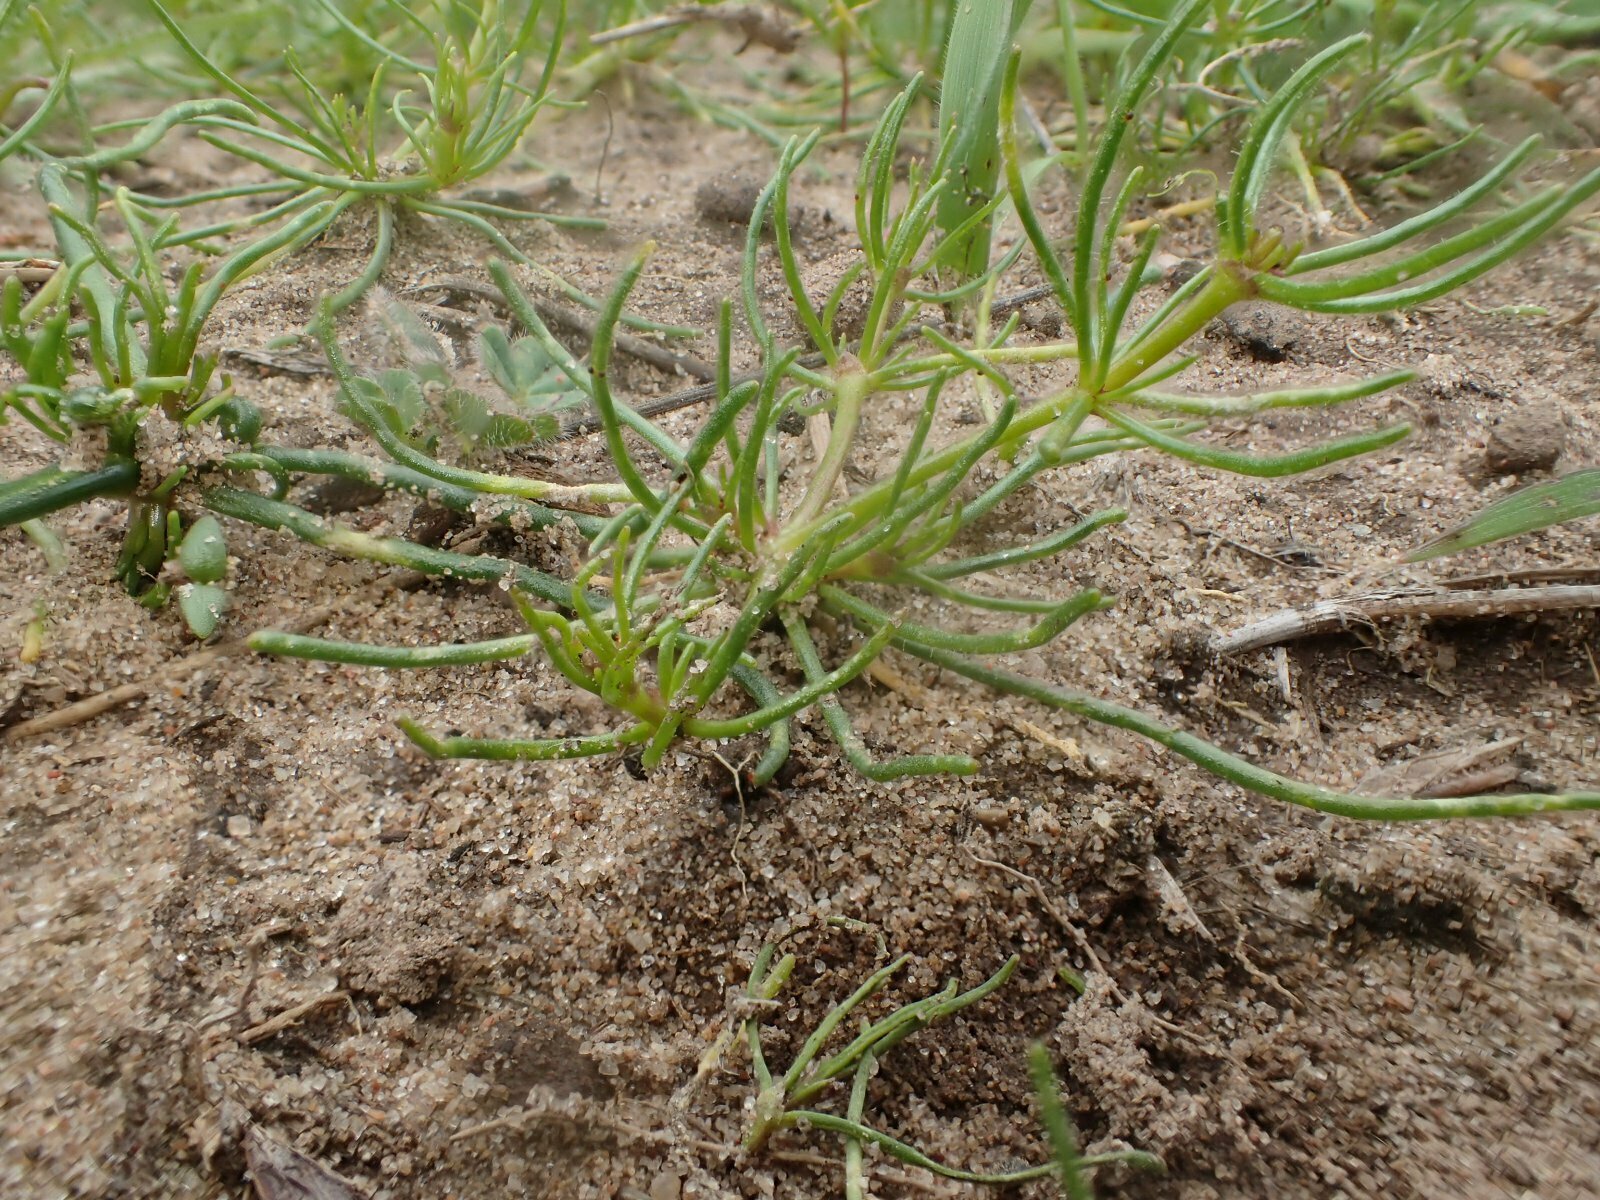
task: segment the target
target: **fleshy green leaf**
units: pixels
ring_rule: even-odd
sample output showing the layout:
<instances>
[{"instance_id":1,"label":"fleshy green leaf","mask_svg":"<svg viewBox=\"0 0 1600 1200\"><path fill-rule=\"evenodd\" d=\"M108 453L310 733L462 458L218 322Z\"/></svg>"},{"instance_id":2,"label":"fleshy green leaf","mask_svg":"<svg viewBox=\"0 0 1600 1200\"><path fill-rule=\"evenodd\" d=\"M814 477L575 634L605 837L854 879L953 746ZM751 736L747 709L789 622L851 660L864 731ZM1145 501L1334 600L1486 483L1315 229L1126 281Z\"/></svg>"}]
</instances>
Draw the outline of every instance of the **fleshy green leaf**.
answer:
<instances>
[{"instance_id":1,"label":"fleshy green leaf","mask_svg":"<svg viewBox=\"0 0 1600 1200\"><path fill-rule=\"evenodd\" d=\"M373 401L393 432L402 438L422 420L427 406L421 383L415 375L403 370L393 369L381 372L378 394L374 394L375 389L363 387L363 392Z\"/></svg>"},{"instance_id":2,"label":"fleshy green leaf","mask_svg":"<svg viewBox=\"0 0 1600 1200\"><path fill-rule=\"evenodd\" d=\"M221 522L207 513L196 520L184 538L178 549L179 562L188 578L197 584L217 584L224 578L227 568L227 551Z\"/></svg>"},{"instance_id":3,"label":"fleshy green leaf","mask_svg":"<svg viewBox=\"0 0 1600 1200\"><path fill-rule=\"evenodd\" d=\"M194 583L184 585L177 589L177 594L180 610L188 626L197 638L204 639L214 633L227 606L227 592L214 584Z\"/></svg>"}]
</instances>

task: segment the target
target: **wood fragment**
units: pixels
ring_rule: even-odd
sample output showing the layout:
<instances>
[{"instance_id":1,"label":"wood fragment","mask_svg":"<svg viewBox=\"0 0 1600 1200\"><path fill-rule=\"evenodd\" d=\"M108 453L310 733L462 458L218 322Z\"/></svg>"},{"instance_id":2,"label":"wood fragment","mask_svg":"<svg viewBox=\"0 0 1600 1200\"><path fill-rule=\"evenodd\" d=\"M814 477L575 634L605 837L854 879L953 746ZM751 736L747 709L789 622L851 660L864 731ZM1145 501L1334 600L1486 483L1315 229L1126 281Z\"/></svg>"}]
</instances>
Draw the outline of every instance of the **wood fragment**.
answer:
<instances>
[{"instance_id":1,"label":"wood fragment","mask_svg":"<svg viewBox=\"0 0 1600 1200\"><path fill-rule=\"evenodd\" d=\"M1302 638L1388 621L1410 619L1495 619L1516 615L1600 607L1600 585L1568 585L1547 587L1460 591L1436 588L1390 589L1342 599L1320 601L1310 607L1280 611L1228 634L1212 634L1207 648L1216 655L1234 655Z\"/></svg>"},{"instance_id":2,"label":"wood fragment","mask_svg":"<svg viewBox=\"0 0 1600 1200\"><path fill-rule=\"evenodd\" d=\"M1194 908L1180 884L1157 854L1151 854L1146 857L1145 869L1147 886L1161 903L1163 922L1171 933L1196 933L1207 942L1215 943L1217 939Z\"/></svg>"},{"instance_id":3,"label":"wood fragment","mask_svg":"<svg viewBox=\"0 0 1600 1200\"><path fill-rule=\"evenodd\" d=\"M1568 316L1555 322L1552 327L1560 329L1580 327L1587 322L1590 317L1600 310L1600 301L1591 300L1576 311Z\"/></svg>"},{"instance_id":4,"label":"wood fragment","mask_svg":"<svg viewBox=\"0 0 1600 1200\"><path fill-rule=\"evenodd\" d=\"M1469 747L1449 747L1379 769L1361 779L1353 790L1360 794L1381 796L1385 795L1436 798L1470 795L1514 782L1520 773L1515 764L1494 762L1508 755L1523 742L1518 736Z\"/></svg>"},{"instance_id":5,"label":"wood fragment","mask_svg":"<svg viewBox=\"0 0 1600 1200\"><path fill-rule=\"evenodd\" d=\"M334 373L320 352L316 354L287 350L229 346L222 349L221 356L225 362L253 367L263 375L284 375L306 377L330 376Z\"/></svg>"},{"instance_id":6,"label":"wood fragment","mask_svg":"<svg viewBox=\"0 0 1600 1200\"><path fill-rule=\"evenodd\" d=\"M715 379L715 368L694 356L674 352L650 340L618 330L612 335L615 349L670 374L679 374L706 382ZM451 276L430 281L405 290L403 296L414 297L423 293L441 292L465 296L484 301L503 313L507 308L504 296L491 285L469 278ZM592 341L596 330L595 319L540 298L534 298L533 305L540 318L553 327Z\"/></svg>"},{"instance_id":7,"label":"wood fragment","mask_svg":"<svg viewBox=\"0 0 1600 1200\"><path fill-rule=\"evenodd\" d=\"M1061 737L1039 725L1020 717L1010 716L1007 721L1015 730L1061 756L1075 773L1086 775L1092 774L1086 755L1075 739Z\"/></svg>"},{"instance_id":8,"label":"wood fragment","mask_svg":"<svg viewBox=\"0 0 1600 1200\"><path fill-rule=\"evenodd\" d=\"M674 29L697 23L714 23L728 26L745 37L745 45L758 44L782 53L791 53L798 47L801 35L799 28L789 25L776 11L769 11L758 5L734 3L679 5L660 14L591 35L590 43L597 46Z\"/></svg>"},{"instance_id":9,"label":"wood fragment","mask_svg":"<svg viewBox=\"0 0 1600 1200\"><path fill-rule=\"evenodd\" d=\"M252 1125L244 1135L244 1148L247 1166L255 1194L261 1200L363 1200L369 1193L286 1143L263 1132L259 1127Z\"/></svg>"},{"instance_id":10,"label":"wood fragment","mask_svg":"<svg viewBox=\"0 0 1600 1200\"><path fill-rule=\"evenodd\" d=\"M1269 549L1263 549L1244 543L1212 529L1192 524L1180 516L1173 516L1173 520L1192 536L1208 538L1255 558L1275 565L1331 572L1330 568L1324 566L1313 548L1291 541Z\"/></svg>"},{"instance_id":11,"label":"wood fragment","mask_svg":"<svg viewBox=\"0 0 1600 1200\"><path fill-rule=\"evenodd\" d=\"M1280 645L1275 649L1273 657L1274 669L1280 692L1286 703L1294 703L1294 692L1289 667L1287 651Z\"/></svg>"},{"instance_id":12,"label":"wood fragment","mask_svg":"<svg viewBox=\"0 0 1600 1200\"><path fill-rule=\"evenodd\" d=\"M1478 589L1489 585L1502 586L1561 583L1591 582L1600 583L1600 565L1534 568L1473 574L1438 580L1438 586L1453 589Z\"/></svg>"},{"instance_id":13,"label":"wood fragment","mask_svg":"<svg viewBox=\"0 0 1600 1200\"><path fill-rule=\"evenodd\" d=\"M879 658L868 664L867 675L874 681L904 697L914 707L927 708L935 704L935 699L928 689L908 678L883 659Z\"/></svg>"},{"instance_id":14,"label":"wood fragment","mask_svg":"<svg viewBox=\"0 0 1600 1200\"><path fill-rule=\"evenodd\" d=\"M342 989L321 994L283 1011L241 1032L236 1039L242 1044L248 1046L267 1039L293 1026L303 1017L320 1008L347 1000L350 994Z\"/></svg>"},{"instance_id":15,"label":"wood fragment","mask_svg":"<svg viewBox=\"0 0 1600 1200\"><path fill-rule=\"evenodd\" d=\"M229 657L248 650L246 639L240 638L205 647L177 661L166 664L144 679L99 692L60 708L0 730L0 744L7 744L82 724L123 705L136 701L160 686ZM321 606L285 626L285 632L306 633L346 610L360 595L340 603ZM368 593L375 602L394 590L407 590L418 586L428 578L417 572L406 571L377 581L370 588Z\"/></svg>"},{"instance_id":16,"label":"wood fragment","mask_svg":"<svg viewBox=\"0 0 1600 1200\"><path fill-rule=\"evenodd\" d=\"M139 699L159 686L234 654L245 648L244 639L238 639L203 649L176 662L168 664L145 679L99 692L61 708L17 723L0 732L0 741L10 743L56 731L89 721L111 710Z\"/></svg>"}]
</instances>

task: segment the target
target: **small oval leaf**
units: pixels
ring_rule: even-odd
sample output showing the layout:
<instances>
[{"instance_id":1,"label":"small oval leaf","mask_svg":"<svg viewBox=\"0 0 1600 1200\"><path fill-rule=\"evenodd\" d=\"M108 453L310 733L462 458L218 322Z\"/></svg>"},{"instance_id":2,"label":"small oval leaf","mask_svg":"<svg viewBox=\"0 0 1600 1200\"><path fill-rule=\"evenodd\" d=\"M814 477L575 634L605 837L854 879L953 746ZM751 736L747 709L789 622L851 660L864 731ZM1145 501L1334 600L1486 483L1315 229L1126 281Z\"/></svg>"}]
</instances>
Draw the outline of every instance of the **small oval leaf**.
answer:
<instances>
[{"instance_id":1,"label":"small oval leaf","mask_svg":"<svg viewBox=\"0 0 1600 1200\"><path fill-rule=\"evenodd\" d=\"M197 638L204 639L210 637L216 629L227 606L227 595L224 589L213 584L185 584L176 591L180 609L188 626Z\"/></svg>"},{"instance_id":2,"label":"small oval leaf","mask_svg":"<svg viewBox=\"0 0 1600 1200\"><path fill-rule=\"evenodd\" d=\"M192 525L178 549L179 562L188 578L198 584L216 584L225 577L227 566L227 553L222 526L216 518L208 514L201 517Z\"/></svg>"}]
</instances>

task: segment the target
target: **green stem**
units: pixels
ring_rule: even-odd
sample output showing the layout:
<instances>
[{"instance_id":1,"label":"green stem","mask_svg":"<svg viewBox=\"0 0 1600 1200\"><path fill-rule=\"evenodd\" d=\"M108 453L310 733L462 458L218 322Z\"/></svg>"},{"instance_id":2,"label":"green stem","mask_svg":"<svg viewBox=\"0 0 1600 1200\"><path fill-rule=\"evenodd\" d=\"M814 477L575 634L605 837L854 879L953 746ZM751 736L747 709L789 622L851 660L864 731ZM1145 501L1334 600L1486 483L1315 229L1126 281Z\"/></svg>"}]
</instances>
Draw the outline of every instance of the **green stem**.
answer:
<instances>
[{"instance_id":1,"label":"green stem","mask_svg":"<svg viewBox=\"0 0 1600 1200\"><path fill-rule=\"evenodd\" d=\"M481 513L537 531L570 519L583 537L594 538L608 521L593 514L553 508L514 496L488 496L470 488L450 483L408 467L342 451L256 445L251 453L282 471L330 475L418 495L454 511ZM652 556L653 566L682 561L682 554ZM234 455L229 461L240 460L242 456Z\"/></svg>"},{"instance_id":2,"label":"green stem","mask_svg":"<svg viewBox=\"0 0 1600 1200\"><path fill-rule=\"evenodd\" d=\"M186 101L173 105L146 123L134 137L122 145L106 149L91 155L62 159L65 165L75 170L97 174L105 172L111 167L137 159L155 147L170 130L178 125L197 121L204 118L233 118L247 123L255 119L251 109L244 104L226 99Z\"/></svg>"},{"instance_id":3,"label":"green stem","mask_svg":"<svg viewBox=\"0 0 1600 1200\"><path fill-rule=\"evenodd\" d=\"M822 524L846 514L852 518L847 527L856 532L873 519L884 514L893 498L954 467L984 441L994 441L994 432L991 426L976 434L927 457L906 474L881 479L830 512L823 512L806 524L787 527L783 535L784 545L801 545L812 536ZM1012 419L1003 431L1013 443L1052 423L1076 398L1076 390L1069 390L1039 403Z\"/></svg>"},{"instance_id":4,"label":"green stem","mask_svg":"<svg viewBox=\"0 0 1600 1200\"><path fill-rule=\"evenodd\" d=\"M1233 304L1249 298L1254 292L1254 285L1239 264L1221 263L1206 283L1189 302L1170 316L1159 329L1144 337L1133 353L1118 358L1111 363L1101 389L1102 393L1118 391L1130 385L1197 334L1216 317Z\"/></svg>"},{"instance_id":5,"label":"green stem","mask_svg":"<svg viewBox=\"0 0 1600 1200\"><path fill-rule=\"evenodd\" d=\"M853 445L863 404L870 394L870 378L854 360L847 360L837 371L834 382L835 403L828 443L807 488L804 498L790 519L793 525L804 528L820 516L833 496L834 489ZM777 549L781 554L800 544L806 539L795 540L786 536L778 540Z\"/></svg>"},{"instance_id":6,"label":"green stem","mask_svg":"<svg viewBox=\"0 0 1600 1200\"><path fill-rule=\"evenodd\" d=\"M570 603L572 588L564 581L521 564L502 559L439 550L402 539L376 537L324 519L295 506L230 487L213 487L202 492L201 503L211 511L270 529L284 529L312 544L352 557L406 567L428 575L491 583L508 582L552 604Z\"/></svg>"},{"instance_id":7,"label":"green stem","mask_svg":"<svg viewBox=\"0 0 1600 1200\"><path fill-rule=\"evenodd\" d=\"M1114 508L1096 513L1074 525L1036 542L946 563L930 565L921 569L921 574L936 580L949 580L981 572L997 570L1061 553L1087 538L1105 526L1123 521L1127 516L1126 509Z\"/></svg>"},{"instance_id":8,"label":"green stem","mask_svg":"<svg viewBox=\"0 0 1600 1200\"><path fill-rule=\"evenodd\" d=\"M1018 652L1047 644L1083 615L1110 607L1113 602L1094 589L1088 589L1053 607L1036 625L1013 633L973 634L953 633L918 623L901 621L896 644L936 646L955 651L985 655ZM891 618L889 614L839 587L825 584L819 590L819 597L828 611L852 617L879 632Z\"/></svg>"},{"instance_id":9,"label":"green stem","mask_svg":"<svg viewBox=\"0 0 1600 1200\"><path fill-rule=\"evenodd\" d=\"M1108 422L1133 434L1146 443L1176 457L1215 469L1261 478L1276 478L1299 474L1333 462L1366 454L1404 439L1411 431L1411 426L1404 422L1332 440L1300 450L1274 455L1255 455L1209 447L1165 434L1113 410L1105 409L1101 414Z\"/></svg>"},{"instance_id":10,"label":"green stem","mask_svg":"<svg viewBox=\"0 0 1600 1200\"><path fill-rule=\"evenodd\" d=\"M869 1127L836 1115L810 1110L796 1110L783 1114L778 1123L778 1128L792 1128L803 1124L816 1128L873 1143L895 1158L910 1165L917 1166L948 1178L968 1182L996 1185L1019 1183L1048 1177L1057 1169L1054 1162L1010 1172L988 1174L966 1171L941 1164L908 1144ZM1099 1161L1118 1161L1117 1156L1096 1156ZM1091 1159L1080 1160L1088 1165Z\"/></svg>"},{"instance_id":11,"label":"green stem","mask_svg":"<svg viewBox=\"0 0 1600 1200\"><path fill-rule=\"evenodd\" d=\"M1040 1119L1054 1152L1060 1185L1068 1200L1093 1200L1092 1189L1083 1170L1076 1131L1060 1099L1059 1086L1053 1071L1048 1051L1042 1043L1035 1043L1029 1052L1030 1071L1040 1112Z\"/></svg>"},{"instance_id":12,"label":"green stem","mask_svg":"<svg viewBox=\"0 0 1600 1200\"><path fill-rule=\"evenodd\" d=\"M854 769L863 776L875 782L887 782L909 776L945 774L966 775L975 774L979 769L979 762L967 755L907 755L880 762L873 759L860 736L854 729L836 694L828 693L818 697L817 703L832 736ZM786 611L781 615L791 644L808 680L814 682L826 674L802 616Z\"/></svg>"},{"instance_id":13,"label":"green stem","mask_svg":"<svg viewBox=\"0 0 1600 1200\"><path fill-rule=\"evenodd\" d=\"M606 439L608 455L627 492L649 512L654 513L663 503L637 471L624 443L617 407L609 386L609 367L616 328L624 305L654 247L648 243L628 264L596 322L591 348L592 401Z\"/></svg>"},{"instance_id":14,"label":"green stem","mask_svg":"<svg viewBox=\"0 0 1600 1200\"><path fill-rule=\"evenodd\" d=\"M683 732L689 736L704 739L740 737L766 727L776 721L794 714L814 703L821 696L834 693L864 672L888 644L898 627L891 623L885 625L870 637L864 645L837 668L790 695L742 717L716 720L693 718L686 719L682 725Z\"/></svg>"},{"instance_id":15,"label":"green stem","mask_svg":"<svg viewBox=\"0 0 1600 1200\"><path fill-rule=\"evenodd\" d=\"M94 471L73 471L54 465L20 478L0 484L0 527L24 523L92 498L128 496L136 490L140 476L139 464L130 459L117 459Z\"/></svg>"},{"instance_id":16,"label":"green stem","mask_svg":"<svg viewBox=\"0 0 1600 1200\"><path fill-rule=\"evenodd\" d=\"M1186 732L1175 730L1136 710L976 662L966 656L896 640L898 645L916 656L1005 693L1015 695L1148 738L1223 779L1255 793L1331 815L1364 820L1409 821L1475 817L1513 817L1572 811L1600 810L1600 791L1575 791L1567 793L1486 795L1448 798L1374 797L1339 792L1293 780L1247 761Z\"/></svg>"},{"instance_id":17,"label":"green stem","mask_svg":"<svg viewBox=\"0 0 1600 1200\"><path fill-rule=\"evenodd\" d=\"M589 736L557 739L515 740L482 739L453 736L440 739L430 735L415 722L402 717L397 723L409 739L433 758L469 758L502 761L545 761L595 756L612 753L643 741L649 736L650 726L644 722L616 732Z\"/></svg>"},{"instance_id":18,"label":"green stem","mask_svg":"<svg viewBox=\"0 0 1600 1200\"><path fill-rule=\"evenodd\" d=\"M541 643L538 634L526 634L476 643L418 646L387 646L337 641L267 630L251 634L246 643L254 651L278 656L393 669L414 669L469 665L520 657Z\"/></svg>"},{"instance_id":19,"label":"green stem","mask_svg":"<svg viewBox=\"0 0 1600 1200\"><path fill-rule=\"evenodd\" d=\"M791 721L783 717L770 725L766 731L769 739L767 748L755 765L751 767L747 776L747 783L754 789L764 788L772 780L788 759L791 747ZM775 706L780 701L780 695L772 683L759 670L743 664L735 664L729 675L761 707Z\"/></svg>"},{"instance_id":20,"label":"green stem","mask_svg":"<svg viewBox=\"0 0 1600 1200\"><path fill-rule=\"evenodd\" d=\"M389 260L393 241L394 219L392 202L388 198L380 197L375 200L377 231L373 251L366 266L359 275L327 300L330 311L336 314L342 312L360 299L376 284Z\"/></svg>"}]
</instances>

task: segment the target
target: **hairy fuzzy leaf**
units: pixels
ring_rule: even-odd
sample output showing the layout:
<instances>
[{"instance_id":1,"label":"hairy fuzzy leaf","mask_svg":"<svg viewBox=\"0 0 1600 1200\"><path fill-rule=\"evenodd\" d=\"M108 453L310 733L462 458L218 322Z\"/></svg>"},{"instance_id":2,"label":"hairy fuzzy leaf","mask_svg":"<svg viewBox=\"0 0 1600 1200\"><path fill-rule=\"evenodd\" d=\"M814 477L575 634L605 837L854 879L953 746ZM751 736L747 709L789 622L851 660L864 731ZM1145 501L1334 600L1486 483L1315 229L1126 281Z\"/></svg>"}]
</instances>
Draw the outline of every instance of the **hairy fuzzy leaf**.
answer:
<instances>
[{"instance_id":1,"label":"hairy fuzzy leaf","mask_svg":"<svg viewBox=\"0 0 1600 1200\"><path fill-rule=\"evenodd\" d=\"M451 359L450 354L420 314L382 289L375 289L373 294L374 304L383 325L407 365L415 368L427 365L449 366Z\"/></svg>"}]
</instances>

